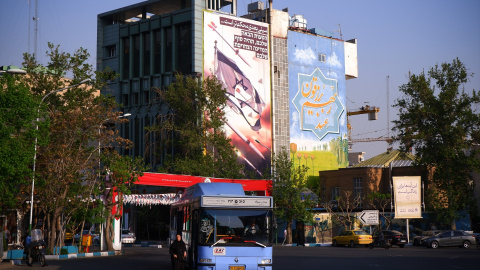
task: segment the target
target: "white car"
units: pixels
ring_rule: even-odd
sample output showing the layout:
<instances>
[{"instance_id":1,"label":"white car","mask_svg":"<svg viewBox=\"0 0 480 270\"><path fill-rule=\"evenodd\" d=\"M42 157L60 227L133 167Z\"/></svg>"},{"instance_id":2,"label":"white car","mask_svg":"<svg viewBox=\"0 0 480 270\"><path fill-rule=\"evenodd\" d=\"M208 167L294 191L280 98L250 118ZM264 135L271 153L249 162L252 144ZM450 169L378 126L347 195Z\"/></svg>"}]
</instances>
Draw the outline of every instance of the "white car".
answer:
<instances>
[{"instance_id":1,"label":"white car","mask_svg":"<svg viewBox=\"0 0 480 270\"><path fill-rule=\"evenodd\" d=\"M130 230L126 229L122 229L121 240L122 243L127 244L132 244L136 241L136 237L135 237L134 233L130 232Z\"/></svg>"}]
</instances>

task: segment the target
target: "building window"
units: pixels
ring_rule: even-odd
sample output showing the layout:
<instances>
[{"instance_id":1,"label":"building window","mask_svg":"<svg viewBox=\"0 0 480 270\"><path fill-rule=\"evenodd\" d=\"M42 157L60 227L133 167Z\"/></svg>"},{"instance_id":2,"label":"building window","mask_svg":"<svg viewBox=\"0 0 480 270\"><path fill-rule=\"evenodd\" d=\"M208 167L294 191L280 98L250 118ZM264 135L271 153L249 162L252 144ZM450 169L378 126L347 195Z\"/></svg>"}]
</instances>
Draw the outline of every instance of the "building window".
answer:
<instances>
[{"instance_id":1,"label":"building window","mask_svg":"<svg viewBox=\"0 0 480 270\"><path fill-rule=\"evenodd\" d=\"M362 178L354 178L353 180L354 198L355 202L358 202L358 207L362 207L362 199L363 189Z\"/></svg>"},{"instance_id":2,"label":"building window","mask_svg":"<svg viewBox=\"0 0 480 270\"><path fill-rule=\"evenodd\" d=\"M123 41L123 60L122 58L123 66L123 74L122 78L125 79L129 79L130 75L129 73L130 61L130 43L129 38L124 38Z\"/></svg>"},{"instance_id":3,"label":"building window","mask_svg":"<svg viewBox=\"0 0 480 270\"><path fill-rule=\"evenodd\" d=\"M111 46L106 46L106 49L105 49L107 57L109 58L116 57L116 45L109 45Z\"/></svg>"},{"instance_id":4,"label":"building window","mask_svg":"<svg viewBox=\"0 0 480 270\"><path fill-rule=\"evenodd\" d=\"M336 201L340 196L340 187L332 187L331 189L331 193L332 195L331 200L335 200Z\"/></svg>"},{"instance_id":5,"label":"building window","mask_svg":"<svg viewBox=\"0 0 480 270\"><path fill-rule=\"evenodd\" d=\"M165 31L165 72L171 72L173 67L172 68L173 54L173 45L172 28L166 28Z\"/></svg>"},{"instance_id":6,"label":"building window","mask_svg":"<svg viewBox=\"0 0 480 270\"><path fill-rule=\"evenodd\" d=\"M133 105L139 105L139 93L133 93Z\"/></svg>"},{"instance_id":7,"label":"building window","mask_svg":"<svg viewBox=\"0 0 480 270\"><path fill-rule=\"evenodd\" d=\"M192 62L191 55L192 57L191 48L191 24L184 24L176 27L178 40L177 47L177 55L176 68L184 74L188 74L192 72Z\"/></svg>"},{"instance_id":8,"label":"building window","mask_svg":"<svg viewBox=\"0 0 480 270\"><path fill-rule=\"evenodd\" d=\"M324 54L318 54L318 60L323 63L327 62L326 61L326 55Z\"/></svg>"},{"instance_id":9,"label":"building window","mask_svg":"<svg viewBox=\"0 0 480 270\"><path fill-rule=\"evenodd\" d=\"M154 32L154 73L156 74L160 74L161 72L161 32L162 31L158 30Z\"/></svg>"},{"instance_id":10,"label":"building window","mask_svg":"<svg viewBox=\"0 0 480 270\"><path fill-rule=\"evenodd\" d=\"M135 35L134 37L133 35L133 44L134 48L133 53L133 77L136 78L140 76L140 37L139 35Z\"/></svg>"},{"instance_id":11,"label":"building window","mask_svg":"<svg viewBox=\"0 0 480 270\"><path fill-rule=\"evenodd\" d=\"M144 51L143 61L144 71L144 76L149 76L150 74L150 64L151 60L150 53L150 33L145 33L144 36L144 44L143 42L144 47L143 51Z\"/></svg>"},{"instance_id":12,"label":"building window","mask_svg":"<svg viewBox=\"0 0 480 270\"><path fill-rule=\"evenodd\" d=\"M122 102L124 107L129 106L129 101L128 103L129 99L129 95L127 94L123 94Z\"/></svg>"}]
</instances>

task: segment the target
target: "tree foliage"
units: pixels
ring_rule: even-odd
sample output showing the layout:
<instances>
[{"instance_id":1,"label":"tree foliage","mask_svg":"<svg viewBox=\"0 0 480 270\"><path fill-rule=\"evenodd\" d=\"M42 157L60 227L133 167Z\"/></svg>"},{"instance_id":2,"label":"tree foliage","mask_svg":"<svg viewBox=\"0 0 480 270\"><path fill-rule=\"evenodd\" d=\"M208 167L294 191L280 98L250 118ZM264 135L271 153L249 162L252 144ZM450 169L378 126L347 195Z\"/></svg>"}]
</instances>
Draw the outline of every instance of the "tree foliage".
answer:
<instances>
[{"instance_id":1,"label":"tree foliage","mask_svg":"<svg viewBox=\"0 0 480 270\"><path fill-rule=\"evenodd\" d=\"M386 215L385 211L387 207L391 202L391 198L392 198L391 194L387 193L373 192L367 195L367 197L370 202L370 203L374 209L378 210L380 215L383 217L386 223L386 229L388 230L389 226L390 228L391 223L390 219Z\"/></svg>"},{"instance_id":2,"label":"tree foliage","mask_svg":"<svg viewBox=\"0 0 480 270\"><path fill-rule=\"evenodd\" d=\"M32 55L24 54L24 66L29 74L22 79L25 85L29 85L37 101L33 109L40 112L40 120L34 123L40 127L36 135L39 139L37 154L37 165L35 177L35 189L36 197L35 201L36 215L40 212L44 213L49 234L47 234L49 250L53 251L53 246L61 246L61 235L66 224L59 220L70 221L74 215L85 213L89 208L103 204L93 203L91 199L103 192L100 185L103 181L100 174L101 165L100 158L108 151L101 151L101 147L114 151L116 147L128 147L131 142L120 137L117 131L109 126L127 121L121 118L114 98L97 94L98 90L106 85L106 80L113 78L113 74L109 72L94 72L92 66L86 62L90 54L82 47L72 54L61 51L59 47L49 43L47 54L50 60L46 66L40 65ZM77 84L86 79L92 79L88 85L84 84L63 90L56 94L48 95L53 92Z\"/></svg>"},{"instance_id":3,"label":"tree foliage","mask_svg":"<svg viewBox=\"0 0 480 270\"><path fill-rule=\"evenodd\" d=\"M304 166L294 167L288 153L285 149L282 149L279 154L274 157L274 164L272 194L274 198L275 208L275 213L276 217L285 220L287 223L287 243L292 243L292 225L294 220L301 221L311 221L313 216L312 212L308 210L313 207L316 203L312 197L308 196L302 196L302 191L305 190L307 181L306 172L308 171L308 167Z\"/></svg>"},{"instance_id":4,"label":"tree foliage","mask_svg":"<svg viewBox=\"0 0 480 270\"><path fill-rule=\"evenodd\" d=\"M147 130L155 135L157 142L155 154L165 157L163 167L159 169L163 172L229 178L241 178L242 167L237 162L237 156L229 140L226 136L223 127L225 120L224 108L226 104L225 90L215 77L209 77L202 81L181 74L177 74L174 81L165 89L156 89L164 106L167 107L168 114L159 115L155 124ZM173 153L165 154L165 149L174 149ZM155 144L150 143L150 151Z\"/></svg>"},{"instance_id":5,"label":"tree foliage","mask_svg":"<svg viewBox=\"0 0 480 270\"><path fill-rule=\"evenodd\" d=\"M480 97L474 90L470 93L461 90L461 86L466 83L471 76L464 65L458 58L451 63L444 63L431 68L427 73L423 72L418 75L410 75L408 83L400 86L400 91L405 95L393 106L399 109L399 119L394 122L397 133L396 140L401 143L401 150L406 151L414 150L417 157L416 163L434 169L433 180L433 185L427 189L427 197L434 198L427 206L431 212L437 213L443 223L454 225L454 219L459 216L457 211L471 209L474 201L473 192L471 184L471 172L480 170L480 163L475 150L471 148L479 134L480 118L476 110L480 101Z\"/></svg>"},{"instance_id":6,"label":"tree foliage","mask_svg":"<svg viewBox=\"0 0 480 270\"><path fill-rule=\"evenodd\" d=\"M19 209L27 197L28 189L32 174L31 166L33 161L34 143L34 129L32 124L36 115L33 109L37 103L33 96L30 92L28 86L20 80L19 75L12 75L4 74L0 79L0 168L0 212L9 209Z\"/></svg>"}]
</instances>

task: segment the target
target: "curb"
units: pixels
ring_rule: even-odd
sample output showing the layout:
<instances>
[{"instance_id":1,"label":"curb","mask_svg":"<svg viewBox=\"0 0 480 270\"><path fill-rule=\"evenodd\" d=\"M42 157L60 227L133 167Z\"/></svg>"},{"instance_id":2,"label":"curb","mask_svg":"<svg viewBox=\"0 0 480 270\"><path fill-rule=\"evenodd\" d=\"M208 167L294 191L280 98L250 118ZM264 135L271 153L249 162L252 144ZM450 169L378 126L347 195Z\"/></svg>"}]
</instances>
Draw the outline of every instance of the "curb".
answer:
<instances>
[{"instance_id":1,"label":"curb","mask_svg":"<svg viewBox=\"0 0 480 270\"><path fill-rule=\"evenodd\" d=\"M111 256L120 255L124 253L121 251L109 251L107 252L103 252L83 253L74 254L56 255L45 255L46 260L59 260L68 259L79 258L92 257Z\"/></svg>"}]
</instances>

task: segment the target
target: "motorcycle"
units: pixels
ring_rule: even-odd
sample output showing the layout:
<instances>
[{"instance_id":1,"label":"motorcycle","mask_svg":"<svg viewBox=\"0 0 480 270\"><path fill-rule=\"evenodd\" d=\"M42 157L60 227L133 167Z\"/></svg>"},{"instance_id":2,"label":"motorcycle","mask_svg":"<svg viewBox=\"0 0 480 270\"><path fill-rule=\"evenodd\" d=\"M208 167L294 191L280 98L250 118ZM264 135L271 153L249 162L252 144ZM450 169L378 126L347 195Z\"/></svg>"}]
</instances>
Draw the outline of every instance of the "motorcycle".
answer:
<instances>
[{"instance_id":1,"label":"motorcycle","mask_svg":"<svg viewBox=\"0 0 480 270\"><path fill-rule=\"evenodd\" d=\"M31 231L31 243L27 245L26 251L27 255L26 260L27 265L31 267L34 262L40 262L40 263L42 267L46 266L45 253L46 244L43 237L42 231L38 229L36 229Z\"/></svg>"}]
</instances>

